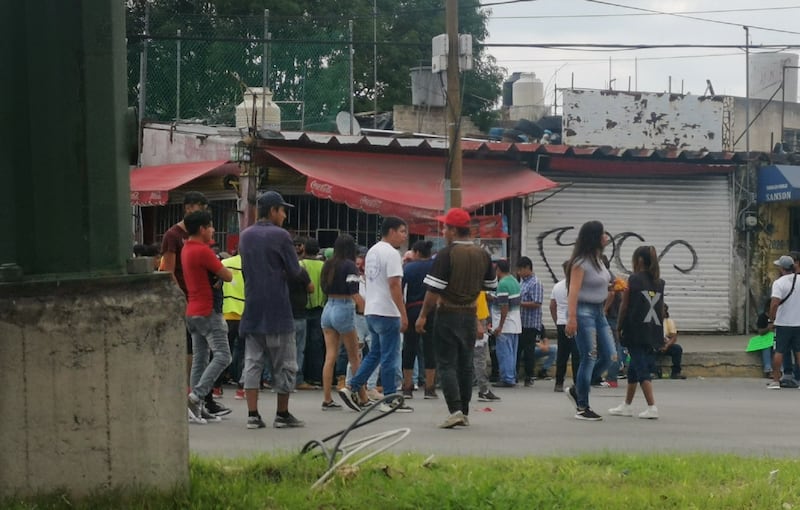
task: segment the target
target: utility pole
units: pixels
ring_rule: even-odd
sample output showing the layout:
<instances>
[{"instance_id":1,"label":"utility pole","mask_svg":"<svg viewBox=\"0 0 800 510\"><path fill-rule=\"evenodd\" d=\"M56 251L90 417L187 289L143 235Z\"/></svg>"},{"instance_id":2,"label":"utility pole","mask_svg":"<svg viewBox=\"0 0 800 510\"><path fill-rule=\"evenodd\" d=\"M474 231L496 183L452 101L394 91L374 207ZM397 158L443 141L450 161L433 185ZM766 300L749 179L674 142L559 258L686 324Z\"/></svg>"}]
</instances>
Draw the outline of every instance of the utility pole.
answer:
<instances>
[{"instance_id":1,"label":"utility pole","mask_svg":"<svg viewBox=\"0 0 800 510\"><path fill-rule=\"evenodd\" d=\"M746 125L745 129L746 143L746 171L749 180L750 170L750 83L750 55L749 48L750 42L748 26L743 26L746 36L746 43L745 47L746 57L746 96L745 100L746 116ZM751 247L751 229L745 225L746 233L745 258L745 302L744 325L744 334L750 334L750 309L751 275L751 259L750 255ZM747 198L747 209L751 204L751 200L749 196Z\"/></svg>"},{"instance_id":2,"label":"utility pole","mask_svg":"<svg viewBox=\"0 0 800 510\"><path fill-rule=\"evenodd\" d=\"M458 0L446 0L446 31L448 38L447 77L447 112L448 132L450 140L448 164L445 176L445 209L462 206L462 160L460 127L461 113L461 104L459 74L459 57Z\"/></svg>"}]
</instances>

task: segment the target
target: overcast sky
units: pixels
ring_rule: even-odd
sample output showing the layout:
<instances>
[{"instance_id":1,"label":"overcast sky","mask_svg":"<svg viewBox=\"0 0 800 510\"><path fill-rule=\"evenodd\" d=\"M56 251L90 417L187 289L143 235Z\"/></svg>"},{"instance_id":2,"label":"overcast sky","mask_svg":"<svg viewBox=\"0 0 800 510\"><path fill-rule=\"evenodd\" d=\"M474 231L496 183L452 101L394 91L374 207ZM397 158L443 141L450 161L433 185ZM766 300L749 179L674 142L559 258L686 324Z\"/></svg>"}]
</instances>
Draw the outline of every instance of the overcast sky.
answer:
<instances>
[{"instance_id":1,"label":"overcast sky","mask_svg":"<svg viewBox=\"0 0 800 510\"><path fill-rule=\"evenodd\" d=\"M611 0L607 3L673 13L682 12L689 16L733 23L728 25L664 15L646 15L641 11L583 0L525 0L492 7L487 43L687 44L741 45L742 49L698 48L581 51L532 48L488 48L507 71L534 72L544 82L548 103L552 105L554 84L567 88L573 81L576 88L607 88L610 76L615 90L628 90L629 78L632 90L659 92L667 91L672 76L672 91L702 95L706 88L706 79L710 79L717 94L746 96L745 31L741 25L750 25L751 45L790 44L800 46L800 0L668 0ZM736 12L697 12L702 11L733 11L741 9L765 9ZM755 28L760 27L795 32L783 33ZM484 5L507 0L480 0ZM790 49L789 52L798 53L800 49Z\"/></svg>"}]
</instances>

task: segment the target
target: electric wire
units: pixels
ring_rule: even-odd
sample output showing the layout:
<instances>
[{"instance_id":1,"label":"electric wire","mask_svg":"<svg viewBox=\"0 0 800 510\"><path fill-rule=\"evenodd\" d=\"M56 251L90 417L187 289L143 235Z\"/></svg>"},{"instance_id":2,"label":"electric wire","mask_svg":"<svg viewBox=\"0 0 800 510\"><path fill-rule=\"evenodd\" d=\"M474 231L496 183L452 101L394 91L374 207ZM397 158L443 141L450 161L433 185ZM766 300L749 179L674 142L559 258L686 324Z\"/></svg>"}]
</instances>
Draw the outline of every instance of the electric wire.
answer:
<instances>
[{"instance_id":1,"label":"electric wire","mask_svg":"<svg viewBox=\"0 0 800 510\"><path fill-rule=\"evenodd\" d=\"M401 395L396 394L387 396L363 410L348 427L319 440L311 440L304 445L300 452L300 456L319 448L328 461L328 468L310 488L315 490L327 481L342 465L361 452L377 444L384 442L381 446L352 463L354 467L363 463L398 443L410 434L410 428L401 428L367 436L349 443L343 443L348 434L352 431L391 415L405 401ZM324 443L336 438L339 438L329 450ZM379 414L367 419L370 413L376 412L376 408ZM381 406L388 406L389 410L384 413ZM335 460L339 454L343 454L340 460Z\"/></svg>"}]
</instances>

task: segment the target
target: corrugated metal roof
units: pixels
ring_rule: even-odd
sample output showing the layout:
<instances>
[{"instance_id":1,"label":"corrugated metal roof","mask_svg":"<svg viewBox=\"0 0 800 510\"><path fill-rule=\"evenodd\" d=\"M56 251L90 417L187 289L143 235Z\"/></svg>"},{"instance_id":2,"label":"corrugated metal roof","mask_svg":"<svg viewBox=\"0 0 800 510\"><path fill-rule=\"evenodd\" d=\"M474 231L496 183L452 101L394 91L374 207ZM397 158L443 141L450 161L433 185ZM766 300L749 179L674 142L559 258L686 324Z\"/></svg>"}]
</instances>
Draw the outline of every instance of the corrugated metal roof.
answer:
<instances>
[{"instance_id":1,"label":"corrugated metal roof","mask_svg":"<svg viewBox=\"0 0 800 510\"><path fill-rule=\"evenodd\" d=\"M746 153L720 152L670 149L662 150L611 147L607 146L576 146L530 143L521 143L463 140L461 144L464 157L479 157L486 156L509 157L534 154L594 159L604 159L639 160L731 165L746 162ZM401 149L407 151L415 149L421 152L446 150L448 145L447 140L441 137L433 138L393 136L389 137L368 135L355 136L331 134L284 131L282 139L269 139L266 143L278 145L323 145L362 150L370 148L381 149ZM751 152L751 158L759 160L768 159L765 153Z\"/></svg>"}]
</instances>

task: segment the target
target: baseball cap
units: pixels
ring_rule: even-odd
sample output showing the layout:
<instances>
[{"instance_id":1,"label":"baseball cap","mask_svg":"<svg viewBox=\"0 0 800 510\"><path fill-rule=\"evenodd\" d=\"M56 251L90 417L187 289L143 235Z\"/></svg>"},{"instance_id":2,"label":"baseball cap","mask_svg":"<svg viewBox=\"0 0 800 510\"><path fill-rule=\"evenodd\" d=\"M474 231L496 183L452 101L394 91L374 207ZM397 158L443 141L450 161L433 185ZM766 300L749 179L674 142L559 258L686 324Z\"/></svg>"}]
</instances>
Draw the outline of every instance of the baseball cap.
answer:
<instances>
[{"instance_id":1,"label":"baseball cap","mask_svg":"<svg viewBox=\"0 0 800 510\"><path fill-rule=\"evenodd\" d=\"M267 209L276 206L281 206L293 208L293 205L285 202L281 194L275 191L266 191L258 197L257 202L259 208L265 208Z\"/></svg>"},{"instance_id":2,"label":"baseball cap","mask_svg":"<svg viewBox=\"0 0 800 510\"><path fill-rule=\"evenodd\" d=\"M794 261L791 256L785 255L779 258L778 260L774 261L774 265L782 268L786 270L792 269L794 265Z\"/></svg>"},{"instance_id":3,"label":"baseball cap","mask_svg":"<svg viewBox=\"0 0 800 510\"><path fill-rule=\"evenodd\" d=\"M452 208L443 216L437 216L436 220L449 226L460 228L469 228L471 220L469 214L466 210L459 208Z\"/></svg>"}]
</instances>

